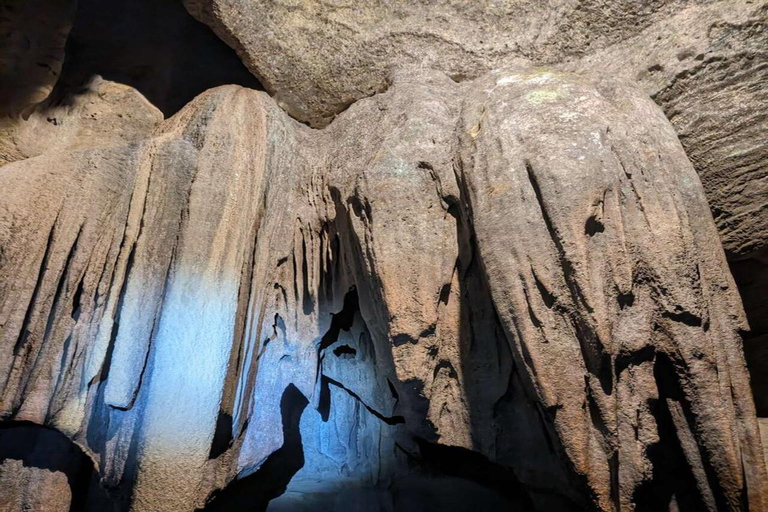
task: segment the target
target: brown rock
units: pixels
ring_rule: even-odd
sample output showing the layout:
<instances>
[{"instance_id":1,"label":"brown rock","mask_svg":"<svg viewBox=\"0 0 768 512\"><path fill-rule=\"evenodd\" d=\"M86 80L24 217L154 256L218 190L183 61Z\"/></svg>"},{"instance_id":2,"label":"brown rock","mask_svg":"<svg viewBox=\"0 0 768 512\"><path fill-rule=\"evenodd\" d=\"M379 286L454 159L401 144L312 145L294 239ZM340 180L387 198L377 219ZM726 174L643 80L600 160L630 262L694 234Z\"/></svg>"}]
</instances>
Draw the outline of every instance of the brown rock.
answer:
<instances>
[{"instance_id":1,"label":"brown rock","mask_svg":"<svg viewBox=\"0 0 768 512\"><path fill-rule=\"evenodd\" d=\"M727 254L733 259L746 257L768 247L768 216L765 198L768 193L768 150L764 135L768 127L765 106L768 102L768 91L764 86L768 78L768 3L740 0L690 6L621 43L589 55L569 67L591 70L637 82L660 105L675 128L688 155L701 178Z\"/></svg>"},{"instance_id":2,"label":"brown rock","mask_svg":"<svg viewBox=\"0 0 768 512\"><path fill-rule=\"evenodd\" d=\"M12 117L0 118L0 166L14 161L37 156L46 152L67 149L81 149L108 146L136 141L150 137L156 125L164 119L162 113L133 88L95 77L84 91L60 104L45 102L30 108L26 118Z\"/></svg>"},{"instance_id":3,"label":"brown rock","mask_svg":"<svg viewBox=\"0 0 768 512\"><path fill-rule=\"evenodd\" d=\"M689 2L685 0L666 0L639 7L633 2L608 2L597 0L576 3L560 1L553 4L527 0L520 2L394 2L378 1L358 3L314 1L302 4L243 0L184 0L191 14L208 25L235 50L283 108L293 116L314 126L325 126L341 111L357 100L386 89L392 81L397 70L414 65L442 71L457 81L474 78L483 73L519 60L531 59L540 62L552 62L624 39Z\"/></svg>"},{"instance_id":4,"label":"brown rock","mask_svg":"<svg viewBox=\"0 0 768 512\"><path fill-rule=\"evenodd\" d=\"M766 146L763 135L768 129L765 113L768 60L766 33L768 4L754 0L633 2L534 2L367 2L362 5L333 2L286 3L245 0L184 0L190 13L207 24L236 51L279 103L291 115L314 126L324 126L356 100L386 90L398 70L410 67L437 69L460 81L474 78L493 69L523 61L555 65L635 81L664 108L702 180L727 253L732 257L744 257L768 245L768 215L766 211Z\"/></svg>"},{"instance_id":5,"label":"brown rock","mask_svg":"<svg viewBox=\"0 0 768 512\"><path fill-rule=\"evenodd\" d=\"M0 172L0 368L2 417L55 426L86 448L106 485L134 511L192 511L220 488L206 510L233 510L244 503L265 503L285 490L317 503L353 485L401 491L361 494L371 503L397 499L393 495L448 496L456 478L477 482L453 506L500 502L522 509L659 510L674 500L685 510L765 510L767 475L738 331L747 324L699 181L668 122L652 101L625 85L526 68L499 71L460 85L439 72L398 73L389 92L355 103L324 131L312 130L288 118L266 94L232 86L210 90L157 128L152 139L126 145L51 152L5 165ZM421 473L415 461L448 475L445 479L408 485L402 482Z\"/></svg>"}]
</instances>

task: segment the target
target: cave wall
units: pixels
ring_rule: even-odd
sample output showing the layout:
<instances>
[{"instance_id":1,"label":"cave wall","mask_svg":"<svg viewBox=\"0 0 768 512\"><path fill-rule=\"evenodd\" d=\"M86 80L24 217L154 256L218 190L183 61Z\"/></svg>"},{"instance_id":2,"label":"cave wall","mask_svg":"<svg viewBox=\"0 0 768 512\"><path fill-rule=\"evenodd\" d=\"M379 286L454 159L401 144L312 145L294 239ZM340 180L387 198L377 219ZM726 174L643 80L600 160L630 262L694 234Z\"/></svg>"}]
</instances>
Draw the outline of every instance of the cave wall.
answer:
<instances>
[{"instance_id":1,"label":"cave wall","mask_svg":"<svg viewBox=\"0 0 768 512\"><path fill-rule=\"evenodd\" d=\"M754 138L764 124L764 4L667 2L642 11L593 3L558 7L547 25L527 26L542 16L542 5L528 4L528 18L490 9L447 11L429 34L417 16L373 3L361 30L333 32L327 27L358 23L345 7L307 18L315 10L250 12L250 4L187 1L187 8L233 47L270 93L266 94L218 39L174 4L100 6L81 0L61 63L63 75L49 96L17 102L0 127L0 392L0 413L7 424L42 425L74 441L61 464L88 459L101 482L75 504L71 468L49 474L13 455L0 466L10 507L98 510L408 510L415 505L443 510L761 510L768 505L768 485L747 367L758 413L764 414L762 299L765 295L761 193L765 147ZM269 22L303 30L274 41ZM339 47L361 56L353 67L338 62ZM487 40L482 28L500 18L507 23ZM500 49L506 33L521 38L511 50ZM329 43L291 54L306 39ZM378 26L374 46L354 39L371 31ZM454 48L442 62L430 61L444 46ZM576 37L601 18L589 37Z\"/></svg>"}]
</instances>

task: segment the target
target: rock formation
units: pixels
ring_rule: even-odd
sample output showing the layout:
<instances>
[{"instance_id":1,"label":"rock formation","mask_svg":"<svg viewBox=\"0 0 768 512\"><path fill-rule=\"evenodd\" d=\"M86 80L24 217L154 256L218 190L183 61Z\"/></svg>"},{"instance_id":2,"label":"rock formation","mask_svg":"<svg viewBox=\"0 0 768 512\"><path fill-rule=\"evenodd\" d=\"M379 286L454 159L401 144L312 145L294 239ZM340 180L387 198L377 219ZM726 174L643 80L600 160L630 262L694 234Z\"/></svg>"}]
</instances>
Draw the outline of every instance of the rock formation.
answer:
<instances>
[{"instance_id":1,"label":"rock formation","mask_svg":"<svg viewBox=\"0 0 768 512\"><path fill-rule=\"evenodd\" d=\"M270 94L232 84L205 91L168 120L131 87L99 79L64 103L55 98L0 126L0 496L0 510L107 510L140 512L353 510L768 511L768 477L741 338L750 328L729 266L761 257L766 235L759 194L747 194L766 170L766 144L749 137L765 127L764 3L668 1L637 9L630 2L548 6L535 2L503 7L448 2L438 7L372 2L362 7L187 1L186 7L236 49ZM760 372L761 345L752 338L746 346L754 376ZM720 121L739 118L729 130Z\"/></svg>"}]
</instances>

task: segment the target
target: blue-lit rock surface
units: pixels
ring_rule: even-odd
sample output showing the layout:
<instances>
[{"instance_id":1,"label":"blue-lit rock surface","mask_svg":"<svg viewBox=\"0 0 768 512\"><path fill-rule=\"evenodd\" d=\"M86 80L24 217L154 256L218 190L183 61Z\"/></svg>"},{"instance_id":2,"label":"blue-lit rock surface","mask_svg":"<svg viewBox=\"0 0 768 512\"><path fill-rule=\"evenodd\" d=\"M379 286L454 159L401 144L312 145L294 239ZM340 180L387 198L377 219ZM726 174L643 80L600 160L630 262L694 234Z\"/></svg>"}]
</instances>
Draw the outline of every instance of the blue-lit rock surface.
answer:
<instances>
[{"instance_id":1,"label":"blue-lit rock surface","mask_svg":"<svg viewBox=\"0 0 768 512\"><path fill-rule=\"evenodd\" d=\"M635 89L606 81L523 68L498 71L459 84L439 73L413 71L399 75L389 91L357 102L321 131L291 120L267 94L231 85L207 91L138 143L51 152L0 167L0 411L8 424L45 425L66 434L88 456L117 510L140 512L350 510L657 510L674 502L683 510L766 510L768 483L739 332L747 323L699 180L662 110Z\"/></svg>"}]
</instances>

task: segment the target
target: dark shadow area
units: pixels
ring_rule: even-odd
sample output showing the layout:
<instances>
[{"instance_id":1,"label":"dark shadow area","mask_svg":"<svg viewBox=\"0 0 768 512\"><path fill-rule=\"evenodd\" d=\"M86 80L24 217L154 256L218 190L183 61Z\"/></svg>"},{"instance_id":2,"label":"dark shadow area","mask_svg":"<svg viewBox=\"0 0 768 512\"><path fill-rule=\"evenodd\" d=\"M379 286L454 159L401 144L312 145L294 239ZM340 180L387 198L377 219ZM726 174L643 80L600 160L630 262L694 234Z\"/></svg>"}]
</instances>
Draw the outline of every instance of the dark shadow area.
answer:
<instances>
[{"instance_id":1,"label":"dark shadow area","mask_svg":"<svg viewBox=\"0 0 768 512\"><path fill-rule=\"evenodd\" d=\"M324 335L317 350L321 352L336 342L342 330L349 331L353 324L355 315L359 310L359 297L356 287L352 286L350 290L344 295L342 310L332 316L331 324L328 331Z\"/></svg>"},{"instance_id":2,"label":"dark shadow area","mask_svg":"<svg viewBox=\"0 0 768 512\"><path fill-rule=\"evenodd\" d=\"M768 251L764 251L750 258L729 262L731 272L738 287L750 327L750 332L743 333L745 354L751 378L751 384L758 416L763 417L768 417Z\"/></svg>"},{"instance_id":3,"label":"dark shadow area","mask_svg":"<svg viewBox=\"0 0 768 512\"><path fill-rule=\"evenodd\" d=\"M647 449L647 455L653 466L653 478L640 485L635 491L634 500L637 512L654 512L664 510L679 510L679 512L693 512L707 509L700 499L695 480L685 456L669 409L668 400L684 403L685 398L672 362L664 353L656 353L654 365L654 377L658 387L659 398L649 403L658 424L659 441ZM670 505L674 501L676 509Z\"/></svg>"},{"instance_id":4,"label":"dark shadow area","mask_svg":"<svg viewBox=\"0 0 768 512\"><path fill-rule=\"evenodd\" d=\"M212 459L216 458L225 452L232 445L232 436L233 420L231 415L220 411L217 418L216 427L209 454L209 458Z\"/></svg>"},{"instance_id":5,"label":"dark shadow area","mask_svg":"<svg viewBox=\"0 0 768 512\"><path fill-rule=\"evenodd\" d=\"M262 90L261 84L245 67L234 52L205 25L194 19L178 0L79 0L73 25L66 44L66 55L61 76L49 100L55 104L67 103L70 96L77 93L95 75L134 87L168 117L172 115L203 91L220 85L231 84Z\"/></svg>"},{"instance_id":6,"label":"dark shadow area","mask_svg":"<svg viewBox=\"0 0 768 512\"><path fill-rule=\"evenodd\" d=\"M108 512L117 510L116 505L110 501L105 490L99 485L99 476L90 457L76 444L65 435L56 429L22 421L9 421L0 423L0 487L3 501L10 503L16 500L21 500L23 509L35 509L34 504L26 501L32 497L41 497L47 505L56 504L64 506L62 500L48 499L54 495L61 498L63 490L60 486L61 479L55 476L60 473L65 476L72 497L68 508L57 508L55 512ZM22 465L14 464L13 461L19 461Z\"/></svg>"},{"instance_id":7,"label":"dark shadow area","mask_svg":"<svg viewBox=\"0 0 768 512\"><path fill-rule=\"evenodd\" d=\"M256 473L234 481L222 490L214 494L204 509L198 509L204 512L258 512L266 510L269 501L282 494L293 476L304 464L303 446L299 426L302 413L308 404L308 399L291 383L285 390L281 399L281 411L284 442L283 446L270 455Z\"/></svg>"},{"instance_id":8,"label":"dark shadow area","mask_svg":"<svg viewBox=\"0 0 768 512\"><path fill-rule=\"evenodd\" d=\"M420 450L421 461L431 469L447 476L456 477L478 484L493 491L506 500L511 510L530 511L534 510L534 504L525 488L520 482L512 470L490 461L480 453L459 447L442 445L428 442L422 439L415 439ZM472 503L467 501L467 510L471 510Z\"/></svg>"},{"instance_id":9,"label":"dark shadow area","mask_svg":"<svg viewBox=\"0 0 768 512\"><path fill-rule=\"evenodd\" d=\"M0 0L0 116L21 114L27 106L43 100L54 85L60 74L66 41L74 15L76 6L76 0Z\"/></svg>"}]
</instances>

